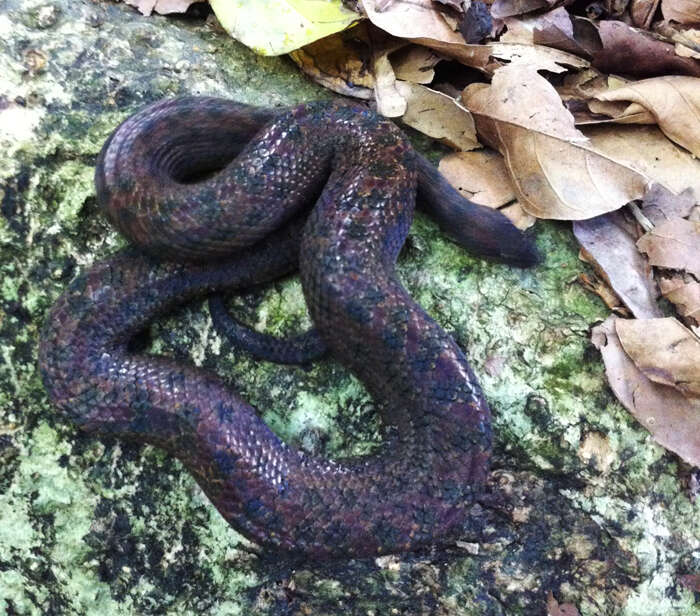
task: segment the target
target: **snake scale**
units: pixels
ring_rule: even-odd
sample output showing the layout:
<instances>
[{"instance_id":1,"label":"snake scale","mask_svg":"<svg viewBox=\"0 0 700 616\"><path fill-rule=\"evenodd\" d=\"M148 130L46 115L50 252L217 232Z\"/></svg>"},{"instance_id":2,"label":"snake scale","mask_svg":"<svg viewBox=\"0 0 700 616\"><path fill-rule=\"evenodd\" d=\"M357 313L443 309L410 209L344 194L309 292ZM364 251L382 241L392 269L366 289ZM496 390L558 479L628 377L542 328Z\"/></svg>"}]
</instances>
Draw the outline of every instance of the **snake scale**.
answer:
<instances>
[{"instance_id":1,"label":"snake scale","mask_svg":"<svg viewBox=\"0 0 700 616\"><path fill-rule=\"evenodd\" d=\"M394 265L412 220L417 191L431 214L463 244L480 253L523 266L534 262L533 244L499 214L464 200L429 163L415 152L399 129L363 106L341 101L311 103L274 111L207 97L187 97L155 103L123 121L104 145L96 166L97 199L109 219L134 245L88 268L70 284L48 315L40 340L40 368L47 391L57 408L87 433L126 438L158 446L180 459L225 519L246 536L263 545L319 557L399 552L456 538L464 529L487 474L492 439L489 407L461 349L408 294L395 277ZM330 460L308 455L282 442L259 417L255 409L212 373L166 358L133 351L128 342L157 316L194 297L261 284L298 269L314 327L331 356L355 374L374 397L390 430L379 454L350 460Z\"/></svg>"}]
</instances>

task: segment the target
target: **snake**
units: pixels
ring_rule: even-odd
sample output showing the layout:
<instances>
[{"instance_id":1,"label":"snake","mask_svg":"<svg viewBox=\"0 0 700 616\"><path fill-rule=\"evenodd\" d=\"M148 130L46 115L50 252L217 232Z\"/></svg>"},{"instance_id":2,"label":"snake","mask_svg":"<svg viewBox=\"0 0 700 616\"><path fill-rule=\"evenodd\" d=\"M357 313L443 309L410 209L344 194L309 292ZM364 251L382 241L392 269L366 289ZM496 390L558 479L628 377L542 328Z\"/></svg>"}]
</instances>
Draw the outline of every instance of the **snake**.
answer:
<instances>
[{"instance_id":1,"label":"snake","mask_svg":"<svg viewBox=\"0 0 700 616\"><path fill-rule=\"evenodd\" d=\"M489 405L462 349L411 297L396 277L395 264L411 224L417 199L456 241L476 253L523 267L538 260L534 243L499 213L466 200L411 144L399 127L364 105L340 99L307 103L288 108L261 108L219 98L190 96L155 102L127 118L107 139L96 162L95 181L98 204L112 224L130 240L130 245L79 273L50 309L40 335L39 368L48 396L59 412L87 434L152 444L179 459L229 525L262 547L320 558L373 556L450 543L464 533L487 478L493 438ZM261 419L257 410L218 375L182 361L136 349L132 342L155 318L192 299L223 292L241 292L298 270L309 313L324 350L359 379L376 403L387 430L376 453L348 459L328 459L285 444Z\"/></svg>"}]
</instances>

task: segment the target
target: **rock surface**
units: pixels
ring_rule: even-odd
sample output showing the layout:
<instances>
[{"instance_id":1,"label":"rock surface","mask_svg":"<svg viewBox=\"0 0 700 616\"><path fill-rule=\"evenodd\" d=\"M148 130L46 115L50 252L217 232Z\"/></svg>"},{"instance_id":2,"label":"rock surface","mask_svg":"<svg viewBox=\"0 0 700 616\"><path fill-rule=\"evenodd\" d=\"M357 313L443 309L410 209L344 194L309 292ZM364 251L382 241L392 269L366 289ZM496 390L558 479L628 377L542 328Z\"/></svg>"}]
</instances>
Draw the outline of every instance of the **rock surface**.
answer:
<instances>
[{"instance_id":1,"label":"rock surface","mask_svg":"<svg viewBox=\"0 0 700 616\"><path fill-rule=\"evenodd\" d=\"M214 94L263 105L285 105L329 96L327 92L307 82L286 59L258 58L226 36L207 15L144 18L130 8L101 1L4 0L0 5L0 573L0 612L9 614L76 615L161 614L494 615L545 614L547 593L576 605L582 615L699 615L692 593L679 584L678 575L700 571L700 506L684 493L684 471L611 397L597 352L588 344L588 324L605 317L605 308L572 282L581 267L567 226L538 223L536 239L547 261L532 271L520 271L474 259L449 242L428 219L418 217L400 262L401 279L422 305L466 348L495 411L494 481L517 507L491 520L486 535L469 537L447 550L335 563L300 562L261 552L225 524L178 463L155 449L84 437L50 407L36 369L37 338L44 314L75 273L124 243L97 213L92 182L94 160L104 138L121 119L142 105L162 97L188 93ZM190 360L227 376L260 410L265 419L282 438L315 453L336 457L367 453L381 439L373 403L356 380L328 360L308 370L260 364L229 348L213 331L206 309L199 302L152 326L151 350ZM240 314L264 330L282 334L309 325L299 284L293 278L234 301Z\"/></svg>"}]
</instances>

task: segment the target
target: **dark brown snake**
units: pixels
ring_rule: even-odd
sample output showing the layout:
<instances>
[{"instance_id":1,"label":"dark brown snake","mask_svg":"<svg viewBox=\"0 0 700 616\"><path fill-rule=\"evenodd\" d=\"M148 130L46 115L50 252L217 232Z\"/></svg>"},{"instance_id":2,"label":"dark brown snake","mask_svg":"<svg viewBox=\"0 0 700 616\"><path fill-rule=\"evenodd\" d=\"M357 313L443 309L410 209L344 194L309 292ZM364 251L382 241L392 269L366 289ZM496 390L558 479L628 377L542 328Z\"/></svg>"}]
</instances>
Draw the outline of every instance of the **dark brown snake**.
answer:
<instances>
[{"instance_id":1,"label":"dark brown snake","mask_svg":"<svg viewBox=\"0 0 700 616\"><path fill-rule=\"evenodd\" d=\"M490 412L465 356L455 342L414 302L395 277L394 265L412 220L416 190L432 215L466 247L522 266L535 260L533 245L501 215L464 200L411 146L396 126L359 105L342 102L314 103L274 112L218 99L193 97L159 102L126 119L105 143L96 166L97 199L112 222L136 245L96 264L74 280L52 308L40 339L40 366L44 382L54 404L85 431L155 444L180 459L227 521L245 535L262 544L316 556L363 555L402 551L454 539L468 526L470 511L486 479L491 445ZM192 298L217 291L242 289L278 278L298 267L311 316L325 348L364 383L393 430L379 454L343 462L311 457L281 442L252 407L213 374L166 358L131 352L128 342L158 315Z\"/></svg>"}]
</instances>

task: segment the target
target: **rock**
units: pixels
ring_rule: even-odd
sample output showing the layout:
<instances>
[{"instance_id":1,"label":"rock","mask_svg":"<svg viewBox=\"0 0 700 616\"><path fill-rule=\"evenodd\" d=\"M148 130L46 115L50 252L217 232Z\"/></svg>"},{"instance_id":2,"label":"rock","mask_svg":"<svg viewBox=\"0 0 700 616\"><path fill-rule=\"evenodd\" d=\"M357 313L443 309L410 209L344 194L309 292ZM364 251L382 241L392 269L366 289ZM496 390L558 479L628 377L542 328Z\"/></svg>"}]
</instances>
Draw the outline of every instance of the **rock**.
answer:
<instances>
[{"instance_id":1,"label":"rock","mask_svg":"<svg viewBox=\"0 0 700 616\"><path fill-rule=\"evenodd\" d=\"M23 614L501 614L542 613L550 589L559 600L576 604L582 614L669 614L692 609L692 593L675 585L676 574L697 572L698 514L683 493L676 459L659 449L614 400L606 385L600 358L587 344L589 323L606 315L603 306L571 282L580 268L568 228L539 222L538 242L547 262L533 271L520 271L474 259L448 241L431 221L419 216L400 262L400 276L414 296L466 348L495 410L494 487L511 508L478 508L473 514L487 531L468 531L454 548L395 557L325 563L301 562L258 551L224 523L179 464L155 449L84 436L50 407L36 367L37 340L44 314L77 271L124 244L97 212L92 183L93 164L102 142L119 121L147 102L184 93L221 95L257 104L286 105L330 95L304 79L286 59L257 57L225 35L205 13L175 18L143 18L134 9L106 2L5 0L0 18L0 570L0 611ZM363 454L380 447L380 425L372 402L356 379L328 360L308 370L257 363L226 345L213 331L206 309L198 302L152 326L151 350L185 358L225 375L250 399L278 434L298 446L332 457ZM299 285L293 278L235 300L238 312L258 326L279 334L309 325ZM606 438L606 465L589 463L578 452L591 432ZM488 371L483 364L496 353L504 361L499 371Z\"/></svg>"}]
</instances>

